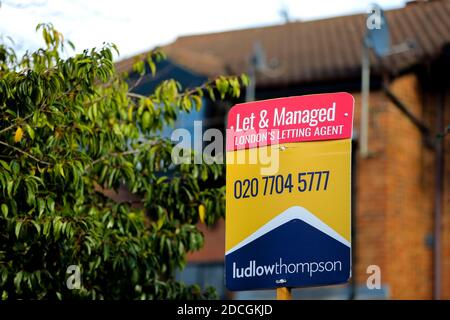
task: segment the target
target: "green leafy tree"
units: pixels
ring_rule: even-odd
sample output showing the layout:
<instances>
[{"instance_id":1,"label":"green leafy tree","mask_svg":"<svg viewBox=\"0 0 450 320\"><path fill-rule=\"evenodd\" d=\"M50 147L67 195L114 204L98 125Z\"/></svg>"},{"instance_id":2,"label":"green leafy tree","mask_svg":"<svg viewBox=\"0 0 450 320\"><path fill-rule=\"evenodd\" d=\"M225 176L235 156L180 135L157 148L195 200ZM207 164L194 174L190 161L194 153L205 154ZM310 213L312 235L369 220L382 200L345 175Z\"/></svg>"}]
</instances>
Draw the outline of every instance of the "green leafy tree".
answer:
<instances>
[{"instance_id":1,"label":"green leafy tree","mask_svg":"<svg viewBox=\"0 0 450 320\"><path fill-rule=\"evenodd\" d=\"M0 45L0 291L3 299L55 299L76 298L99 299L139 299L214 298L213 290L202 291L198 286L187 286L174 280L174 271L184 266L186 253L203 247L203 236L194 225L200 220L209 225L224 215L224 187L210 182L223 177L223 165L173 164L171 160L172 142L158 134L163 127L172 125L179 115L201 107L203 94L223 99L239 97L241 85L247 82L246 77L219 77L198 88L183 89L175 80L163 81L150 96L142 96L130 92L125 78L116 71L113 60L114 45L105 44L101 49L86 50L70 57L65 51L71 44L48 23L37 26L43 35L45 47L20 58L4 43ZM140 201L138 205L111 200L103 190L116 190L123 186ZM134 71L144 74L146 64L154 74L156 62L164 57L161 52L155 51L134 65ZM67 285L67 268L72 265L79 266L81 273L81 288L70 290Z\"/></svg>"}]
</instances>

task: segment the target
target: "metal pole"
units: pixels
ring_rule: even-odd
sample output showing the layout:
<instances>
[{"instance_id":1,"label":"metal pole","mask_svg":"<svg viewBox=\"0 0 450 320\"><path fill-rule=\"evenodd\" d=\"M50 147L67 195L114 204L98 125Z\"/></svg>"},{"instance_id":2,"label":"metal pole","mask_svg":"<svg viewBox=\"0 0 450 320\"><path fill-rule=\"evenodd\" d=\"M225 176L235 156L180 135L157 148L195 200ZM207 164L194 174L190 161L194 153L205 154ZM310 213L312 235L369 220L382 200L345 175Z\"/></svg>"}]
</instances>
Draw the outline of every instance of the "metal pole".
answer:
<instances>
[{"instance_id":1,"label":"metal pole","mask_svg":"<svg viewBox=\"0 0 450 320\"><path fill-rule=\"evenodd\" d=\"M367 157L369 154L368 140L369 122L369 104L370 82L370 64L369 49L367 45L367 41L365 38L363 42L362 67L362 72L361 79L362 77L361 92L361 111L360 134L360 155L363 157Z\"/></svg>"},{"instance_id":2,"label":"metal pole","mask_svg":"<svg viewBox=\"0 0 450 320\"><path fill-rule=\"evenodd\" d=\"M442 239L441 233L442 225L441 221L442 219L443 191L444 167L444 141L442 138L438 138L435 143L435 157L436 161L435 184L434 223L434 251L434 275L433 298L437 300L441 299L441 283L442 279L441 275L442 253L441 243ZM437 100L436 121L436 132L440 133L444 131L444 93L442 88L438 94Z\"/></svg>"},{"instance_id":3,"label":"metal pole","mask_svg":"<svg viewBox=\"0 0 450 320\"><path fill-rule=\"evenodd\" d=\"M357 232L357 200L357 173L358 165L356 153L357 146L355 140L352 139L351 170L351 240L352 244L351 249L351 253L352 277L350 287L350 291L349 300L355 300L357 296L356 294L357 286L357 276L356 272L357 258Z\"/></svg>"},{"instance_id":4,"label":"metal pole","mask_svg":"<svg viewBox=\"0 0 450 320\"><path fill-rule=\"evenodd\" d=\"M283 288L278 288L276 289L277 295L277 300L292 300L292 298L291 289L286 287L281 287Z\"/></svg>"},{"instance_id":5,"label":"metal pole","mask_svg":"<svg viewBox=\"0 0 450 320\"><path fill-rule=\"evenodd\" d=\"M246 96L245 98L246 102L250 102L255 100L256 79L255 72L255 68L253 58L252 58L250 62L249 72L248 77L249 75L249 84L246 89Z\"/></svg>"}]
</instances>

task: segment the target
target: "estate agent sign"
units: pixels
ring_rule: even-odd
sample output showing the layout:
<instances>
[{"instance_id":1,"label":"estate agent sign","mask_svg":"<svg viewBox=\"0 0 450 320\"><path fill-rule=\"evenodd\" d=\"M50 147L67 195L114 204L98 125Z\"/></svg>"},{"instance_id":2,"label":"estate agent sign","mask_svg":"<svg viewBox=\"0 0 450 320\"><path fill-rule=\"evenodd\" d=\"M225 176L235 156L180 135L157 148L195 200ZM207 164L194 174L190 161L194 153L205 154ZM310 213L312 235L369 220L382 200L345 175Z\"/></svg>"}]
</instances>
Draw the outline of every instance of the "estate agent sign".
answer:
<instances>
[{"instance_id":1,"label":"estate agent sign","mask_svg":"<svg viewBox=\"0 0 450 320\"><path fill-rule=\"evenodd\" d=\"M339 284L348 281L351 275L351 146L354 100L349 93L333 93L283 98L239 104L229 111L227 131L226 216L226 286L231 290L246 290Z\"/></svg>"}]
</instances>

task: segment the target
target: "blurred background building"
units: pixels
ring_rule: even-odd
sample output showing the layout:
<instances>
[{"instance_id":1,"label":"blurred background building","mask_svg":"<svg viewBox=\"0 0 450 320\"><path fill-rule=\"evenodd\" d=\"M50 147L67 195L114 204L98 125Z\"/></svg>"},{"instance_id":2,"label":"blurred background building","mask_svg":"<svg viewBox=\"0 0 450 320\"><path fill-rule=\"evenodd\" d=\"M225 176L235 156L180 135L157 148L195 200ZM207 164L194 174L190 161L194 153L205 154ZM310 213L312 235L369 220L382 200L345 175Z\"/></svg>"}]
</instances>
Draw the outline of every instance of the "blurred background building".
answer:
<instances>
[{"instance_id":1,"label":"blurred background building","mask_svg":"<svg viewBox=\"0 0 450 320\"><path fill-rule=\"evenodd\" d=\"M426 299L437 298L450 299L450 135L444 136L446 127L450 124L450 1L445 0L411 1L404 8L387 11L385 15L390 28L391 44L409 44L405 47L378 59L371 51L371 72L368 133L368 155L360 156L361 77L362 41L366 32L366 14L361 14L304 22L294 22L287 19L284 24L267 27L181 37L171 44L162 48L169 58L159 65L156 75L145 77L133 91L148 95L163 79L176 78L185 87L197 86L210 78L220 75L250 73L255 82L254 92L246 92L247 98L256 100L307 94L346 91L351 93L356 99L353 146L353 201L352 205L353 227L353 279L348 285L294 290L294 298L335 298L342 299L359 298ZM274 291L229 293L224 287L224 224L223 220L211 228L199 225L205 236L205 248L189 256L189 265L177 275L184 282L215 286L222 298L275 298ZM206 126L224 129L227 111L236 101L219 104L205 99L206 107L200 111L180 117L176 127L193 128L193 120L203 120ZM367 269L369 265L378 265L381 269L382 289L370 290L366 287ZM120 62L116 65L120 71L130 71L133 63L142 56L136 56ZM139 76L131 74L131 82L135 81Z\"/></svg>"}]
</instances>

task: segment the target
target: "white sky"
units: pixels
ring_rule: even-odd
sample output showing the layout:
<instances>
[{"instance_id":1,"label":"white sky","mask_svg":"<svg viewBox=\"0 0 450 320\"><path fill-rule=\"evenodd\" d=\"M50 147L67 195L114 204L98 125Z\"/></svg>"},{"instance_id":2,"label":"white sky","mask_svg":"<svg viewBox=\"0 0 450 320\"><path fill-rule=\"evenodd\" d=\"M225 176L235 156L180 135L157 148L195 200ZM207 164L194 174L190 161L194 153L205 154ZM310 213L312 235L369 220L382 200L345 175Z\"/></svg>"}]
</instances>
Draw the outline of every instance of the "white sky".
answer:
<instances>
[{"instance_id":1,"label":"white sky","mask_svg":"<svg viewBox=\"0 0 450 320\"><path fill-rule=\"evenodd\" d=\"M308 20L340 15L365 12L374 0L215 0L56 0L0 0L2 4L0 11L0 35L10 36L14 39L19 50L34 49L41 44L41 37L35 31L36 25L41 22L50 22L69 39L74 42L78 51L87 48L101 46L103 42L114 42L119 48L122 58L147 50L155 46L172 42L179 36L277 24L284 22L279 12L282 7L286 7L292 20ZM402 7L406 0L378 0L377 3L384 9Z\"/></svg>"}]
</instances>

